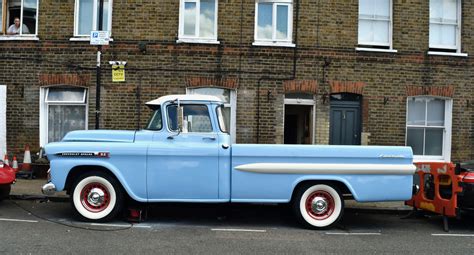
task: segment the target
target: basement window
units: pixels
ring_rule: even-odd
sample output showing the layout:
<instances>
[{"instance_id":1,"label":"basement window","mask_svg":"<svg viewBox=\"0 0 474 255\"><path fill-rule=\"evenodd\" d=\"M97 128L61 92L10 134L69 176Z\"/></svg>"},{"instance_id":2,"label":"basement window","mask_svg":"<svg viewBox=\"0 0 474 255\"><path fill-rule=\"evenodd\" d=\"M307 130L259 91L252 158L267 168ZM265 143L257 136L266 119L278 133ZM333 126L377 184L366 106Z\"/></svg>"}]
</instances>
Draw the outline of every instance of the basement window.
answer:
<instances>
[{"instance_id":1,"label":"basement window","mask_svg":"<svg viewBox=\"0 0 474 255\"><path fill-rule=\"evenodd\" d=\"M74 87L52 87L50 88L42 88L40 91L40 143L42 147L47 143L59 141L70 131L87 129L88 110L87 99L87 89Z\"/></svg>"},{"instance_id":2,"label":"basement window","mask_svg":"<svg viewBox=\"0 0 474 255\"><path fill-rule=\"evenodd\" d=\"M30 38L35 38L37 34L37 30L38 24L37 20L38 14L38 0L0 0L0 30L1 34L7 37L13 38L17 37Z\"/></svg>"}]
</instances>

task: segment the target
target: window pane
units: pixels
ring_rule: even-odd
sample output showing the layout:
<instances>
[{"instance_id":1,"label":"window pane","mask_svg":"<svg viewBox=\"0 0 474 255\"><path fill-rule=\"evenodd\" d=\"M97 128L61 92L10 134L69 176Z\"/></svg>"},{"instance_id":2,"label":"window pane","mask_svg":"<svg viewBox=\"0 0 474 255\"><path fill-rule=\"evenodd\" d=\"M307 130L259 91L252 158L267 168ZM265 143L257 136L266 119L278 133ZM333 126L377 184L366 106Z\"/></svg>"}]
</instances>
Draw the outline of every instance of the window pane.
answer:
<instances>
[{"instance_id":1,"label":"window pane","mask_svg":"<svg viewBox=\"0 0 474 255\"><path fill-rule=\"evenodd\" d=\"M444 126L445 108L445 101L440 99L430 99L429 101L428 99L427 112L427 125L430 126Z\"/></svg>"},{"instance_id":2,"label":"window pane","mask_svg":"<svg viewBox=\"0 0 474 255\"><path fill-rule=\"evenodd\" d=\"M207 106L201 105L184 105L184 125L182 126L187 126L187 132L213 132L212 127Z\"/></svg>"},{"instance_id":3,"label":"window pane","mask_svg":"<svg viewBox=\"0 0 474 255\"><path fill-rule=\"evenodd\" d=\"M84 103L84 97L85 89L79 88L50 88L47 97L47 101L50 102L77 102Z\"/></svg>"},{"instance_id":4,"label":"window pane","mask_svg":"<svg viewBox=\"0 0 474 255\"><path fill-rule=\"evenodd\" d=\"M444 0L443 2L443 6L442 10L443 14L443 19L449 22L457 22L457 0Z\"/></svg>"},{"instance_id":5,"label":"window pane","mask_svg":"<svg viewBox=\"0 0 474 255\"><path fill-rule=\"evenodd\" d=\"M216 88L199 88L197 89L193 89L194 94L206 95L210 95L218 97L226 103L230 103L230 90L226 89Z\"/></svg>"},{"instance_id":6,"label":"window pane","mask_svg":"<svg viewBox=\"0 0 474 255\"><path fill-rule=\"evenodd\" d=\"M23 15L22 30L22 34L36 34L36 29L37 9L37 0L24 0Z\"/></svg>"},{"instance_id":7,"label":"window pane","mask_svg":"<svg viewBox=\"0 0 474 255\"><path fill-rule=\"evenodd\" d=\"M78 31L79 35L90 35L90 31L92 30L93 26L93 0L79 0L79 4Z\"/></svg>"},{"instance_id":8,"label":"window pane","mask_svg":"<svg viewBox=\"0 0 474 255\"><path fill-rule=\"evenodd\" d=\"M456 26L450 25L441 25L441 34L440 32L441 45L449 46L454 47L456 46Z\"/></svg>"},{"instance_id":9,"label":"window pane","mask_svg":"<svg viewBox=\"0 0 474 255\"><path fill-rule=\"evenodd\" d=\"M214 29L215 25L215 0L201 0L200 7L200 37L214 37L215 33Z\"/></svg>"},{"instance_id":10,"label":"window pane","mask_svg":"<svg viewBox=\"0 0 474 255\"><path fill-rule=\"evenodd\" d=\"M230 124L231 118L231 108L229 107L223 107L222 109L222 113L224 117L225 123L226 126L228 131L230 131L233 127L232 128Z\"/></svg>"},{"instance_id":11,"label":"window pane","mask_svg":"<svg viewBox=\"0 0 474 255\"><path fill-rule=\"evenodd\" d=\"M443 15L442 16L443 11L442 0L430 0L430 19L441 19Z\"/></svg>"},{"instance_id":12,"label":"window pane","mask_svg":"<svg viewBox=\"0 0 474 255\"><path fill-rule=\"evenodd\" d=\"M387 21L375 21L373 22L374 30L374 41L375 43L379 43L388 44L389 42L389 22Z\"/></svg>"},{"instance_id":13,"label":"window pane","mask_svg":"<svg viewBox=\"0 0 474 255\"><path fill-rule=\"evenodd\" d=\"M161 109L159 106L152 115L150 119L146 128L146 129L151 130L161 130L162 128L162 120Z\"/></svg>"},{"instance_id":14,"label":"window pane","mask_svg":"<svg viewBox=\"0 0 474 255\"><path fill-rule=\"evenodd\" d=\"M429 42L430 46L436 45L440 45L442 44L441 42L442 38L441 25L437 24L430 24L429 38Z\"/></svg>"},{"instance_id":15,"label":"window pane","mask_svg":"<svg viewBox=\"0 0 474 255\"><path fill-rule=\"evenodd\" d=\"M425 155L437 155L441 156L442 154L443 140L443 129L426 129L426 136L425 147L426 145L425 151Z\"/></svg>"},{"instance_id":16,"label":"window pane","mask_svg":"<svg viewBox=\"0 0 474 255\"><path fill-rule=\"evenodd\" d=\"M102 31L107 31L108 29L108 24L109 6L109 0L104 0L103 9L103 16L102 20L103 22ZM100 7L99 0L97 0L97 15L101 12L99 12ZM98 15L97 18L97 20L96 29L99 30L99 17Z\"/></svg>"},{"instance_id":17,"label":"window pane","mask_svg":"<svg viewBox=\"0 0 474 255\"><path fill-rule=\"evenodd\" d=\"M85 111L86 107L83 105L49 105L48 116L48 142L53 142L60 141L64 136L67 132L75 130L81 130L85 129Z\"/></svg>"},{"instance_id":18,"label":"window pane","mask_svg":"<svg viewBox=\"0 0 474 255\"><path fill-rule=\"evenodd\" d=\"M312 94L306 93L287 93L289 94L285 94L285 98L288 99L306 99L313 100L314 98Z\"/></svg>"},{"instance_id":19,"label":"window pane","mask_svg":"<svg viewBox=\"0 0 474 255\"><path fill-rule=\"evenodd\" d=\"M258 6L258 11L257 32L257 38L260 39L272 39L272 4L263 3L259 3Z\"/></svg>"},{"instance_id":20,"label":"window pane","mask_svg":"<svg viewBox=\"0 0 474 255\"><path fill-rule=\"evenodd\" d=\"M358 37L359 43L363 43L372 42L374 37L372 26L373 21L363 20L359 20L359 30Z\"/></svg>"},{"instance_id":21,"label":"window pane","mask_svg":"<svg viewBox=\"0 0 474 255\"><path fill-rule=\"evenodd\" d=\"M194 2L185 2L184 19L184 32L183 30L184 35L189 35L193 36L195 35L196 17L196 3Z\"/></svg>"},{"instance_id":22,"label":"window pane","mask_svg":"<svg viewBox=\"0 0 474 255\"><path fill-rule=\"evenodd\" d=\"M408 100L408 108L407 113L408 111L408 116L407 125L425 125L425 112L426 112L425 108L426 106L425 99L421 98L413 98Z\"/></svg>"},{"instance_id":23,"label":"window pane","mask_svg":"<svg viewBox=\"0 0 474 255\"><path fill-rule=\"evenodd\" d=\"M408 128L407 131L407 146L411 146L413 151L414 156L415 155L423 155L423 149L424 129L422 128Z\"/></svg>"},{"instance_id":24,"label":"window pane","mask_svg":"<svg viewBox=\"0 0 474 255\"><path fill-rule=\"evenodd\" d=\"M389 18L390 16L390 0L376 0L375 3L375 13L378 17L385 18Z\"/></svg>"},{"instance_id":25,"label":"window pane","mask_svg":"<svg viewBox=\"0 0 474 255\"><path fill-rule=\"evenodd\" d=\"M277 28L276 35L276 39L287 39L288 37L288 6L282 5L278 5L277 8L277 21L276 19L277 25L276 23Z\"/></svg>"},{"instance_id":26,"label":"window pane","mask_svg":"<svg viewBox=\"0 0 474 255\"><path fill-rule=\"evenodd\" d=\"M376 0L360 0L359 3L359 15L363 15L368 17L372 17L375 13L375 8L374 10Z\"/></svg>"}]
</instances>

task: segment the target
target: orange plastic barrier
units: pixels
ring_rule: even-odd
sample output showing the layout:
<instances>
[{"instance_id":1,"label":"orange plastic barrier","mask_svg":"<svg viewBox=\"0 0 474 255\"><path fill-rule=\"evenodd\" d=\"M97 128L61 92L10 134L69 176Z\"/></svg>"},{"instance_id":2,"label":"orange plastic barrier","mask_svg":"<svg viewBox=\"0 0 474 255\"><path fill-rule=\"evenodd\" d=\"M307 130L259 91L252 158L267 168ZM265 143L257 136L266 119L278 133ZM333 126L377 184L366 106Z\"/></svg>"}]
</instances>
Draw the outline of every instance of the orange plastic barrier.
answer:
<instances>
[{"instance_id":1,"label":"orange plastic barrier","mask_svg":"<svg viewBox=\"0 0 474 255\"><path fill-rule=\"evenodd\" d=\"M413 196L411 200L406 201L405 204L415 208L429 211L449 217L456 217L458 213L458 207L457 194L463 191L459 184L462 180L462 175L455 175L455 165L451 163L423 162L414 163L417 167L417 173L420 179L419 188L420 186L418 193Z\"/></svg>"}]
</instances>

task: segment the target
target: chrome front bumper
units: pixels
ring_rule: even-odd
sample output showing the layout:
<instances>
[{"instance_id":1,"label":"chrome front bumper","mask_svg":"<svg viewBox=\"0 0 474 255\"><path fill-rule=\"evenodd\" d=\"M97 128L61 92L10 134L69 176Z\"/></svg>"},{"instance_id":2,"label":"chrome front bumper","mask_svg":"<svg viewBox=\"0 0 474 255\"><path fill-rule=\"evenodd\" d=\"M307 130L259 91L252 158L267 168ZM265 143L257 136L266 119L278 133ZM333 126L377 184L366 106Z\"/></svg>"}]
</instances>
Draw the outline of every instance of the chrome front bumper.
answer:
<instances>
[{"instance_id":1,"label":"chrome front bumper","mask_svg":"<svg viewBox=\"0 0 474 255\"><path fill-rule=\"evenodd\" d=\"M42 186L42 193L45 195L49 196L54 195L55 191L56 193L56 188L54 184L50 182L47 183Z\"/></svg>"}]
</instances>

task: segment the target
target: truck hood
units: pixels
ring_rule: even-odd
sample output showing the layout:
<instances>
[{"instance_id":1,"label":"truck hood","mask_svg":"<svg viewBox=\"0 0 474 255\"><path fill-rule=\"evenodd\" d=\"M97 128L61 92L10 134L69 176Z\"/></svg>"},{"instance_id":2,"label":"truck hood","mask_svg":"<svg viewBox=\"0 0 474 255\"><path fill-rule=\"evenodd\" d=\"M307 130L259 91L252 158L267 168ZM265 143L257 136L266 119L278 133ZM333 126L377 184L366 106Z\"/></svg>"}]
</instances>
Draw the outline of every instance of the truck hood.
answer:
<instances>
[{"instance_id":1,"label":"truck hood","mask_svg":"<svg viewBox=\"0 0 474 255\"><path fill-rule=\"evenodd\" d=\"M73 131L66 134L62 140L62 142L119 142L130 143L134 142L135 136L136 131L128 131L106 130L83 130L79 131Z\"/></svg>"}]
</instances>

